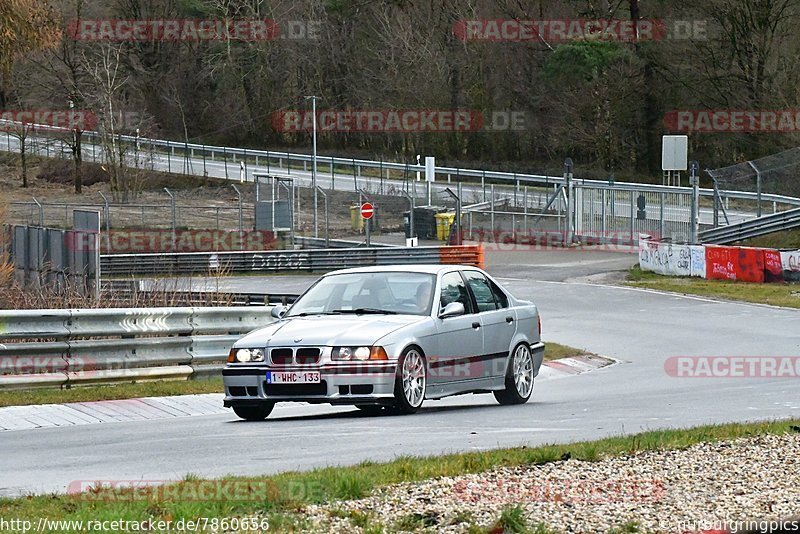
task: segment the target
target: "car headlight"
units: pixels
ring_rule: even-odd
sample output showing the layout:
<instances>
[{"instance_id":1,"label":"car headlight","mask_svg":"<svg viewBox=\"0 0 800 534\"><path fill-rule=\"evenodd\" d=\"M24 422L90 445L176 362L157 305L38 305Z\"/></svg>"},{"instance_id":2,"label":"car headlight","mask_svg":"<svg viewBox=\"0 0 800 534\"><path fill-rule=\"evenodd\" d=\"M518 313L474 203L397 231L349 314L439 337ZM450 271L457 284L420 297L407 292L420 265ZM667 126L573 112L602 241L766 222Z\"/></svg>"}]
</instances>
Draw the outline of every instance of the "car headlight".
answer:
<instances>
[{"instance_id":1,"label":"car headlight","mask_svg":"<svg viewBox=\"0 0 800 534\"><path fill-rule=\"evenodd\" d=\"M334 347L332 351L331 357L333 361L350 360L364 361L369 360L387 360L388 357L383 347L375 346L371 347L365 346L360 346L356 347Z\"/></svg>"},{"instance_id":2,"label":"car headlight","mask_svg":"<svg viewBox=\"0 0 800 534\"><path fill-rule=\"evenodd\" d=\"M241 348L237 349L235 348L230 351L228 362L233 363L263 362L265 358L265 352L263 349L255 348Z\"/></svg>"}]
</instances>

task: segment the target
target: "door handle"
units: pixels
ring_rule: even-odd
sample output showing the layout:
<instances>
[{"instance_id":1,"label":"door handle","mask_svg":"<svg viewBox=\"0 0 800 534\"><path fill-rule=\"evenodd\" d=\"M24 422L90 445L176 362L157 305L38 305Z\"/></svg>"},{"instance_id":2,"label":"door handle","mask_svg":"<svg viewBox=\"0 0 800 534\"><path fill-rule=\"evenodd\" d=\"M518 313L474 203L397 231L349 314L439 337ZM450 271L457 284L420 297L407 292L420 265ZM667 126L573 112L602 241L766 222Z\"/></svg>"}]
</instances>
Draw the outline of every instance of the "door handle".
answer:
<instances>
[{"instance_id":1,"label":"door handle","mask_svg":"<svg viewBox=\"0 0 800 534\"><path fill-rule=\"evenodd\" d=\"M478 322L473 322L472 324L472 328L476 329L480 328L480 323Z\"/></svg>"},{"instance_id":2,"label":"door handle","mask_svg":"<svg viewBox=\"0 0 800 534\"><path fill-rule=\"evenodd\" d=\"M513 318L513 317L508 316L510 317L506 317L505 320L508 323L512 323L514 319Z\"/></svg>"}]
</instances>

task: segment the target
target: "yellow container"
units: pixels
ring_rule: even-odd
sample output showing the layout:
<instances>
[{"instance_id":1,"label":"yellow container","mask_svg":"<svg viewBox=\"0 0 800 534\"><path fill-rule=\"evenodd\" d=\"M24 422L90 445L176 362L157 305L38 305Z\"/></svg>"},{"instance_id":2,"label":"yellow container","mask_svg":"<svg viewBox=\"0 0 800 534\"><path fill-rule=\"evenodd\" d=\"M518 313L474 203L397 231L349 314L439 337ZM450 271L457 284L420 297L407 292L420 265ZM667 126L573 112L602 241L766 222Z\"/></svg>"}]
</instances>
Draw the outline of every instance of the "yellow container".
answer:
<instances>
[{"instance_id":1,"label":"yellow container","mask_svg":"<svg viewBox=\"0 0 800 534\"><path fill-rule=\"evenodd\" d=\"M361 216L361 209L360 205L354 205L350 207L352 229L359 232L362 232L364 228L364 220Z\"/></svg>"},{"instance_id":2,"label":"yellow container","mask_svg":"<svg viewBox=\"0 0 800 534\"><path fill-rule=\"evenodd\" d=\"M451 225L453 224L455 216L455 212L448 212L442 213L435 214L437 239L444 241L448 239Z\"/></svg>"}]
</instances>

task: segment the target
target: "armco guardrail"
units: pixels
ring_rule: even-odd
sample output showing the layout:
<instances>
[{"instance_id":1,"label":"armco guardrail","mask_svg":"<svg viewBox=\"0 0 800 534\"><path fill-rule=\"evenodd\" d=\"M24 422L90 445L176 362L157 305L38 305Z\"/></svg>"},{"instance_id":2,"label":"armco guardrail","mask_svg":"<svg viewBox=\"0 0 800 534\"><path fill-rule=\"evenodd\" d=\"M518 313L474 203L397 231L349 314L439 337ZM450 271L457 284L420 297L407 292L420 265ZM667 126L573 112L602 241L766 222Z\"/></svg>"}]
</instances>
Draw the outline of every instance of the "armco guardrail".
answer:
<instances>
[{"instance_id":1,"label":"armco guardrail","mask_svg":"<svg viewBox=\"0 0 800 534\"><path fill-rule=\"evenodd\" d=\"M0 311L0 383L0 389L22 389L42 387L66 387L74 385L155 379L184 379L215 374L223 367L231 346L240 335L272 322L271 307L184 307L139 309L133 308L97 309Z\"/></svg>"},{"instance_id":2,"label":"armco guardrail","mask_svg":"<svg viewBox=\"0 0 800 534\"><path fill-rule=\"evenodd\" d=\"M202 274L217 270L232 273L276 272L280 271L325 272L342 268L381 265L404 264L464 264L482 267L484 262L483 245L465 245L459 246L393 247L379 248L324 249L209 253L117 254L101 256L101 271L104 276L158 275L169 274Z\"/></svg>"},{"instance_id":3,"label":"armco guardrail","mask_svg":"<svg viewBox=\"0 0 800 534\"><path fill-rule=\"evenodd\" d=\"M703 243L727 244L768 234L773 232L787 230L800 227L800 208L798 208L765 216L726 226L710 229L700 233L699 238Z\"/></svg>"},{"instance_id":4,"label":"armco guardrail","mask_svg":"<svg viewBox=\"0 0 800 534\"><path fill-rule=\"evenodd\" d=\"M233 292L210 289L182 289L140 280L104 280L101 286L102 298L107 298L126 303L149 302L161 303L165 305L202 306L251 306L286 305L293 303L299 295L293 293Z\"/></svg>"},{"instance_id":5,"label":"armco guardrail","mask_svg":"<svg viewBox=\"0 0 800 534\"><path fill-rule=\"evenodd\" d=\"M196 158L203 158L208 153L211 162L220 161L226 164L226 178L239 181L239 161L244 163L248 176L252 173L285 174L292 175L291 166L300 164L307 168L313 161L313 156L308 154L218 146L148 138L134 136L120 135L118 141L128 146L137 147L136 152L150 155L151 159L161 155L169 162L178 155L187 162ZM436 175L454 177L456 182L467 178L484 183L494 181L499 183L548 186L565 184L563 176L554 176L437 166L433 169ZM425 172L425 165L394 162L323 156L317 156L318 165L328 165L331 175L336 174L337 169L352 169L353 175L365 179L370 178L362 173L362 169L371 169L381 175L393 171L404 176ZM692 192L690 187L657 186L641 183L625 183L629 187L645 192ZM760 196L762 201L800 206L800 198L765 193ZM722 198L756 201L760 197L754 192L732 191L718 191ZM29 125L40 135L60 133L72 136L72 129L43 125ZM92 131L85 131L84 147L99 144L100 133ZM574 183L579 184L603 186L607 181L575 178ZM699 189L702 197L715 198L714 189ZM8 138L5 143L0 143L0 150L12 150ZM1 124L20 124L8 120L0 119ZM230 159L232 170L228 177L227 163ZM70 153L68 149L62 148L62 152Z\"/></svg>"}]
</instances>

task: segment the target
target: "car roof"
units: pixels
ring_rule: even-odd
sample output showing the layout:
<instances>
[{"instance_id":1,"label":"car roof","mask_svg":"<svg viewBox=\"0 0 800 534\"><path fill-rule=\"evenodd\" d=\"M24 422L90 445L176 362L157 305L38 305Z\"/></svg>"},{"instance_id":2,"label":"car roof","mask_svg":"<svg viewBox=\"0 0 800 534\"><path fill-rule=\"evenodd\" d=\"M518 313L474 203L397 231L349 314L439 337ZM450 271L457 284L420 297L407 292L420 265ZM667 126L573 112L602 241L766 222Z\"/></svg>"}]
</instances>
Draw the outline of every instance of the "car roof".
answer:
<instances>
[{"instance_id":1,"label":"car roof","mask_svg":"<svg viewBox=\"0 0 800 534\"><path fill-rule=\"evenodd\" d=\"M326 274L325 276L340 274L359 273L397 272L423 273L426 274L437 274L448 271L462 269L470 269L474 270L478 268L470 265L446 264L403 264L401 265L384 265L352 268L337 270Z\"/></svg>"}]
</instances>

